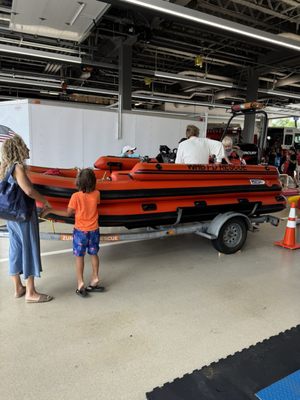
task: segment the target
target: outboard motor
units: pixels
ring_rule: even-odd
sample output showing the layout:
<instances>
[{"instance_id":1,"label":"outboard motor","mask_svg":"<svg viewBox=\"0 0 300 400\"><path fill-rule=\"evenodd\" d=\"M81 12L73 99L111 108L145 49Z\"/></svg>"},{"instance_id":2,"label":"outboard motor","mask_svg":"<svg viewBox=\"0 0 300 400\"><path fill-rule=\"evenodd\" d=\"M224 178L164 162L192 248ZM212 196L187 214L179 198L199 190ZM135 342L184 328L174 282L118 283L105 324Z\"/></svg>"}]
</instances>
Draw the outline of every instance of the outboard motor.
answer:
<instances>
[{"instance_id":1,"label":"outboard motor","mask_svg":"<svg viewBox=\"0 0 300 400\"><path fill-rule=\"evenodd\" d=\"M165 145L161 145L159 149L160 153L158 154L156 158L158 162L163 163L175 163L176 156L177 150L176 148L172 150L167 146Z\"/></svg>"},{"instance_id":2,"label":"outboard motor","mask_svg":"<svg viewBox=\"0 0 300 400\"><path fill-rule=\"evenodd\" d=\"M243 158L245 161L247 165L257 165L258 163L258 149L257 145L249 143L240 143L237 145L243 154Z\"/></svg>"}]
</instances>

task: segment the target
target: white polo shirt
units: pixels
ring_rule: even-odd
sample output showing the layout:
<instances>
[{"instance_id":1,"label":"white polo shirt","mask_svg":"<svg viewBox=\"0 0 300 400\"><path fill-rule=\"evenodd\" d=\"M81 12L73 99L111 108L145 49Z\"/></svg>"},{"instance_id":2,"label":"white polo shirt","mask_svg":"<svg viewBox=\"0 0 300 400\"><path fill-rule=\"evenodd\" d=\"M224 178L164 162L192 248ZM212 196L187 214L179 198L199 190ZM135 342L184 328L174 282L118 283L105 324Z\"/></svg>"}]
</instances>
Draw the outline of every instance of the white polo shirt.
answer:
<instances>
[{"instance_id":1,"label":"white polo shirt","mask_svg":"<svg viewBox=\"0 0 300 400\"><path fill-rule=\"evenodd\" d=\"M179 144L176 157L175 163L180 164L208 164L209 160L209 156L215 155L217 162L221 162L223 157L225 157L224 148L221 142L214 140L192 136L188 139Z\"/></svg>"}]
</instances>

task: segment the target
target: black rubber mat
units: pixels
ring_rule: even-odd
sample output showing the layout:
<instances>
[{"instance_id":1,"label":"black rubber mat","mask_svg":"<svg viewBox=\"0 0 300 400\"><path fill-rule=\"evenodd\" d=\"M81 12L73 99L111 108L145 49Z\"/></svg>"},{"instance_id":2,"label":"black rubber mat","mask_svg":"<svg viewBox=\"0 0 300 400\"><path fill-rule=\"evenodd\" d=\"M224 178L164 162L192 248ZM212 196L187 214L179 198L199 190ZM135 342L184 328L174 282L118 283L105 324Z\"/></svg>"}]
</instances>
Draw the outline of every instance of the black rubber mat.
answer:
<instances>
[{"instance_id":1,"label":"black rubber mat","mask_svg":"<svg viewBox=\"0 0 300 400\"><path fill-rule=\"evenodd\" d=\"M160 388L156 388L151 392L146 394L147 400L250 400L257 400L255 393L297 370L300 368L300 324L298 326L263 341L257 344L218 361L193 372L164 385Z\"/></svg>"}]
</instances>

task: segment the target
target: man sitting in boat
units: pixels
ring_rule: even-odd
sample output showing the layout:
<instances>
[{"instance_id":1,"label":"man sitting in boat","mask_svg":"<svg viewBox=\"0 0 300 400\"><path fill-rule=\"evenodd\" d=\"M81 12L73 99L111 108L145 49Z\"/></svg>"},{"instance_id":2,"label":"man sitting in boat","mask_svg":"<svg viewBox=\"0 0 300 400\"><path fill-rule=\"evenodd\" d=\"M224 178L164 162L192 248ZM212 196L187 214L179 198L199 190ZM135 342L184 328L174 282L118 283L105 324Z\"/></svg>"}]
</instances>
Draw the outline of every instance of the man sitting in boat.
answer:
<instances>
[{"instance_id":1,"label":"man sitting in boat","mask_svg":"<svg viewBox=\"0 0 300 400\"><path fill-rule=\"evenodd\" d=\"M231 137L229 136L225 136L222 141L222 143L224 147L225 153L225 157L223 161L223 163L227 163L237 165L246 165L246 161L243 158L243 154L238 146L233 146L233 142Z\"/></svg>"},{"instance_id":2,"label":"man sitting in boat","mask_svg":"<svg viewBox=\"0 0 300 400\"><path fill-rule=\"evenodd\" d=\"M176 157L175 163L180 164L209 164L209 157L214 154L216 158L216 163L221 163L223 158L225 157L225 154L223 146L221 142L213 140L206 138L199 138L199 128L193 125L188 125L186 129L186 136L188 140L183 141L179 144Z\"/></svg>"},{"instance_id":3,"label":"man sitting in boat","mask_svg":"<svg viewBox=\"0 0 300 400\"><path fill-rule=\"evenodd\" d=\"M138 158L139 156L139 154L135 153L135 150L138 148L131 146L128 145L124 146L122 150L121 157L125 157Z\"/></svg>"}]
</instances>

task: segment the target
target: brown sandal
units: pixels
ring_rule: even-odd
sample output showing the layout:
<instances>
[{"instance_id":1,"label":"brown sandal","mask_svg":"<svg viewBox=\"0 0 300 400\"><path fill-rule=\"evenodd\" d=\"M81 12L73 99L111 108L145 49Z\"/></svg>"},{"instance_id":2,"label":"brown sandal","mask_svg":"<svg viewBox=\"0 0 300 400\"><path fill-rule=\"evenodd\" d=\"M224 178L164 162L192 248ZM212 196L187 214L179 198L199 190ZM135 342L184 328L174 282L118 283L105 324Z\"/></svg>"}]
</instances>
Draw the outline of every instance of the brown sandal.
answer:
<instances>
[{"instance_id":1,"label":"brown sandal","mask_svg":"<svg viewBox=\"0 0 300 400\"><path fill-rule=\"evenodd\" d=\"M40 294L39 298L37 299L29 299L25 301L28 303L43 303L48 302L52 300L53 300L53 296L48 295L44 294Z\"/></svg>"}]
</instances>

